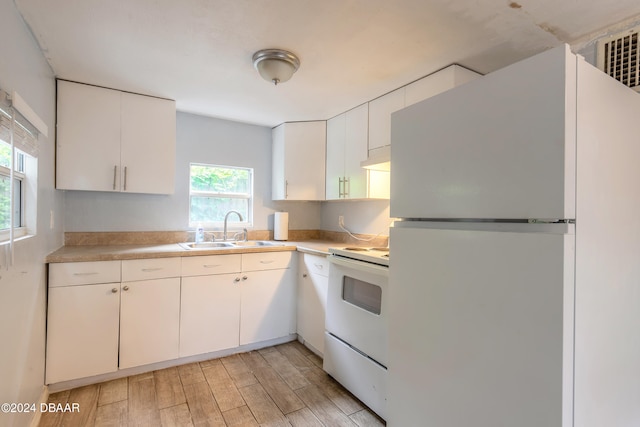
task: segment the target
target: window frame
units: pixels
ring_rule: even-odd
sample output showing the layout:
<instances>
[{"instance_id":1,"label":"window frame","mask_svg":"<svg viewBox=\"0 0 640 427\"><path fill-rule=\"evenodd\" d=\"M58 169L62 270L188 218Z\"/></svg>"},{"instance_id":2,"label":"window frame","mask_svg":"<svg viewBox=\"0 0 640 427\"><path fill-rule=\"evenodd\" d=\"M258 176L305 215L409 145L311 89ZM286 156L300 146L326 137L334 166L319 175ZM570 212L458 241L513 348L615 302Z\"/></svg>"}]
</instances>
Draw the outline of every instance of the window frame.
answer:
<instances>
[{"instance_id":1,"label":"window frame","mask_svg":"<svg viewBox=\"0 0 640 427\"><path fill-rule=\"evenodd\" d=\"M188 225L191 229L201 225L206 228L220 228L224 225L224 220L214 221L193 221L191 217L192 197L198 197L236 199L248 200L248 204L247 208L248 214L242 221L238 221L238 217L234 215L229 216L228 226L249 228L253 226L254 188L254 168L241 166L233 166L214 164L199 162L189 162L189 178L188 182L189 188L189 202ZM202 191L192 190L191 185L191 172L192 166L201 166L211 168L241 170L249 172L249 193L231 193L211 191Z\"/></svg>"},{"instance_id":2,"label":"window frame","mask_svg":"<svg viewBox=\"0 0 640 427\"><path fill-rule=\"evenodd\" d=\"M0 229L0 243L8 242L10 238L11 228L13 228L13 234L14 238L23 237L27 235L26 216L27 182L28 178L26 168L27 161L26 154L15 148L15 155L9 167L0 164L0 176L11 179L11 170L13 167L13 176L14 182L12 185L19 183L19 195L15 198L19 200L19 205L17 210L19 215L19 226L11 224L10 228ZM0 140L3 143L9 145L6 141Z\"/></svg>"}]
</instances>

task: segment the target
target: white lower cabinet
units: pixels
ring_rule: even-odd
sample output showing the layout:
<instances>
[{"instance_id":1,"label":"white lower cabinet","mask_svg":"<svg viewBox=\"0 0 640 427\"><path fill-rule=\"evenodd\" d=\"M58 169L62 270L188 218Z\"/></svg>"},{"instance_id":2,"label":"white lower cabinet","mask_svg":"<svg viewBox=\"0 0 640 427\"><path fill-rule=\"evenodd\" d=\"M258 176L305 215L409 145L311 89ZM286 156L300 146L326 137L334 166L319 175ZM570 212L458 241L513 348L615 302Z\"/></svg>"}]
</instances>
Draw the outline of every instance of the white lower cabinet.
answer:
<instances>
[{"instance_id":1,"label":"white lower cabinet","mask_svg":"<svg viewBox=\"0 0 640 427\"><path fill-rule=\"evenodd\" d=\"M305 345L321 355L324 355L324 341L325 319L328 285L328 275L329 265L326 257L305 253L299 255L299 264L301 268L298 285L297 326L298 335L303 339Z\"/></svg>"},{"instance_id":2,"label":"white lower cabinet","mask_svg":"<svg viewBox=\"0 0 640 427\"><path fill-rule=\"evenodd\" d=\"M121 369L179 358L180 283L180 277L132 282L123 282L122 287L120 314L120 360L119 365Z\"/></svg>"},{"instance_id":3,"label":"white lower cabinet","mask_svg":"<svg viewBox=\"0 0 640 427\"><path fill-rule=\"evenodd\" d=\"M180 287L181 261L179 257L169 258L129 260L122 261L122 287L120 313L120 342L119 365L121 369L179 358Z\"/></svg>"},{"instance_id":4,"label":"white lower cabinet","mask_svg":"<svg viewBox=\"0 0 640 427\"><path fill-rule=\"evenodd\" d=\"M237 281L239 274L224 274L220 275L192 277L186 277L182 279L182 285L180 335L180 357L195 355L236 347L239 345L240 314L240 287Z\"/></svg>"},{"instance_id":5,"label":"white lower cabinet","mask_svg":"<svg viewBox=\"0 0 640 427\"><path fill-rule=\"evenodd\" d=\"M257 271L244 274L242 286L240 328L240 344L243 345L283 337L295 332L295 280L291 269L276 269L265 271Z\"/></svg>"},{"instance_id":6,"label":"white lower cabinet","mask_svg":"<svg viewBox=\"0 0 640 427\"><path fill-rule=\"evenodd\" d=\"M238 254L186 257L182 259L182 276L180 326L180 357L184 357L231 348L239 346L240 314L240 283L241 259L242 255Z\"/></svg>"},{"instance_id":7,"label":"white lower cabinet","mask_svg":"<svg viewBox=\"0 0 640 427\"><path fill-rule=\"evenodd\" d=\"M240 344L243 345L283 337L296 332L295 304L296 302L295 265L292 261L292 252L264 252L260 253L247 253L242 255L242 284L240 330Z\"/></svg>"},{"instance_id":8,"label":"white lower cabinet","mask_svg":"<svg viewBox=\"0 0 640 427\"><path fill-rule=\"evenodd\" d=\"M178 358L180 282L179 258L151 260L58 263L49 265L49 281L46 368L46 380L48 384L114 372L120 369ZM130 280L134 278L147 280Z\"/></svg>"},{"instance_id":9,"label":"white lower cabinet","mask_svg":"<svg viewBox=\"0 0 640 427\"><path fill-rule=\"evenodd\" d=\"M262 252L239 254L187 257L183 258L180 335L180 356L184 357L216 351L283 337L295 332L295 269L291 266L292 252Z\"/></svg>"},{"instance_id":10,"label":"white lower cabinet","mask_svg":"<svg viewBox=\"0 0 640 427\"><path fill-rule=\"evenodd\" d=\"M110 373L123 369L176 359L289 336L296 332L296 271L290 251L115 261L56 263L49 265L49 283L46 366L46 383L51 384Z\"/></svg>"},{"instance_id":11,"label":"white lower cabinet","mask_svg":"<svg viewBox=\"0 0 640 427\"><path fill-rule=\"evenodd\" d=\"M118 371L118 345L120 298L120 282L116 283L87 284L77 286L49 287L48 303L46 369L46 384Z\"/></svg>"}]
</instances>

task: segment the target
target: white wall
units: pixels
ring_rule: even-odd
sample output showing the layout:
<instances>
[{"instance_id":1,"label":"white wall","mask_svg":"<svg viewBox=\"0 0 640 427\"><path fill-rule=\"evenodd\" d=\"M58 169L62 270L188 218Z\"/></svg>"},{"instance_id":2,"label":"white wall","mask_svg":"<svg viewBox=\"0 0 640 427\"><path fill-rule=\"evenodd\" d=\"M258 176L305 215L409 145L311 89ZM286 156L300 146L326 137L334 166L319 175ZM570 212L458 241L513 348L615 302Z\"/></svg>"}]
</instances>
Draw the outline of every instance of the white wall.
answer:
<instances>
[{"instance_id":1,"label":"white wall","mask_svg":"<svg viewBox=\"0 0 640 427\"><path fill-rule=\"evenodd\" d=\"M278 211L290 211L290 229L316 229L320 227L320 204L309 202L271 202L271 128L178 112L177 117L176 180L175 193L169 196L72 191L65 191L65 231L176 231L188 229L189 162L197 162L254 168L254 230L273 229L273 212Z\"/></svg>"},{"instance_id":2,"label":"white wall","mask_svg":"<svg viewBox=\"0 0 640 427\"><path fill-rule=\"evenodd\" d=\"M359 233L376 235L380 233L388 237L389 232L388 229L392 220L389 215L389 200L353 201L346 201L336 201L324 202L322 206L322 218L321 229L333 231L342 231L338 226L338 215L344 216L344 220L345 228L354 233Z\"/></svg>"},{"instance_id":3,"label":"white wall","mask_svg":"<svg viewBox=\"0 0 640 427\"><path fill-rule=\"evenodd\" d=\"M11 0L0 0L0 88L9 92L16 90L46 123L50 132L49 138L40 137L38 168L37 236L16 243L14 267L0 267L0 402L22 402L37 403L43 391L44 376L46 299L46 280L44 259L47 254L62 245L62 196L53 189L54 173L54 142L55 88L53 74L38 47ZM33 414L7 414L0 412L0 426L21 426L28 425ZM54 229L49 228L50 211L54 217Z\"/></svg>"}]
</instances>

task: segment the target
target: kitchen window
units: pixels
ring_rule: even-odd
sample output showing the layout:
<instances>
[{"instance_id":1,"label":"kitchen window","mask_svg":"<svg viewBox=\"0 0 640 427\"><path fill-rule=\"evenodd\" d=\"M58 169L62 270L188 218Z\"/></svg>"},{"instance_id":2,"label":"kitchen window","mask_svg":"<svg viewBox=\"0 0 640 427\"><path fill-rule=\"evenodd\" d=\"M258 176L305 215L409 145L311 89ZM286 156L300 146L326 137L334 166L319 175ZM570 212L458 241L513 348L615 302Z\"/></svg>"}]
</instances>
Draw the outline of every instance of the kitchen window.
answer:
<instances>
[{"instance_id":1,"label":"kitchen window","mask_svg":"<svg viewBox=\"0 0 640 427\"><path fill-rule=\"evenodd\" d=\"M38 131L6 102L6 93L0 91L0 123L0 242L10 242L14 239L30 234L35 234L35 226L37 183L37 143Z\"/></svg>"},{"instance_id":2,"label":"kitchen window","mask_svg":"<svg viewBox=\"0 0 640 427\"><path fill-rule=\"evenodd\" d=\"M24 170L24 154L16 151L15 156L15 164L13 180L11 178L12 159L11 146L4 141L0 140L0 232L8 233L13 221L13 226L17 229L21 229L24 222L23 211L23 203L24 198L23 193L25 177ZM11 195L12 185L14 194L14 208L11 207Z\"/></svg>"},{"instance_id":3,"label":"kitchen window","mask_svg":"<svg viewBox=\"0 0 640 427\"><path fill-rule=\"evenodd\" d=\"M236 215L229 216L229 225L242 226L246 227L252 225L253 213L253 169L251 168L191 163L190 168L189 226L194 227L200 224L205 227L221 226L227 213L232 210L239 212L242 216L243 221L239 221Z\"/></svg>"}]
</instances>

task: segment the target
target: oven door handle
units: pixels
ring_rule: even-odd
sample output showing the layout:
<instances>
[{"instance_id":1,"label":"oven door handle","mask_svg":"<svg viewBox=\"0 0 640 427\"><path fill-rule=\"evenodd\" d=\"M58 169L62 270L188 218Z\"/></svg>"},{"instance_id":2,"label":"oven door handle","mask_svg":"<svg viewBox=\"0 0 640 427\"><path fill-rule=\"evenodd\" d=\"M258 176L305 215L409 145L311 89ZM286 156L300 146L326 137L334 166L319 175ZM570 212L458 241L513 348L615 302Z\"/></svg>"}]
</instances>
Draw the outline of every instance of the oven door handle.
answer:
<instances>
[{"instance_id":1,"label":"oven door handle","mask_svg":"<svg viewBox=\"0 0 640 427\"><path fill-rule=\"evenodd\" d=\"M356 261L334 256L333 256L328 260L332 263L343 267L348 268L354 269L358 271L368 273L372 273L386 277L388 277L389 273L388 267L380 266L376 264L365 262L360 261Z\"/></svg>"}]
</instances>

